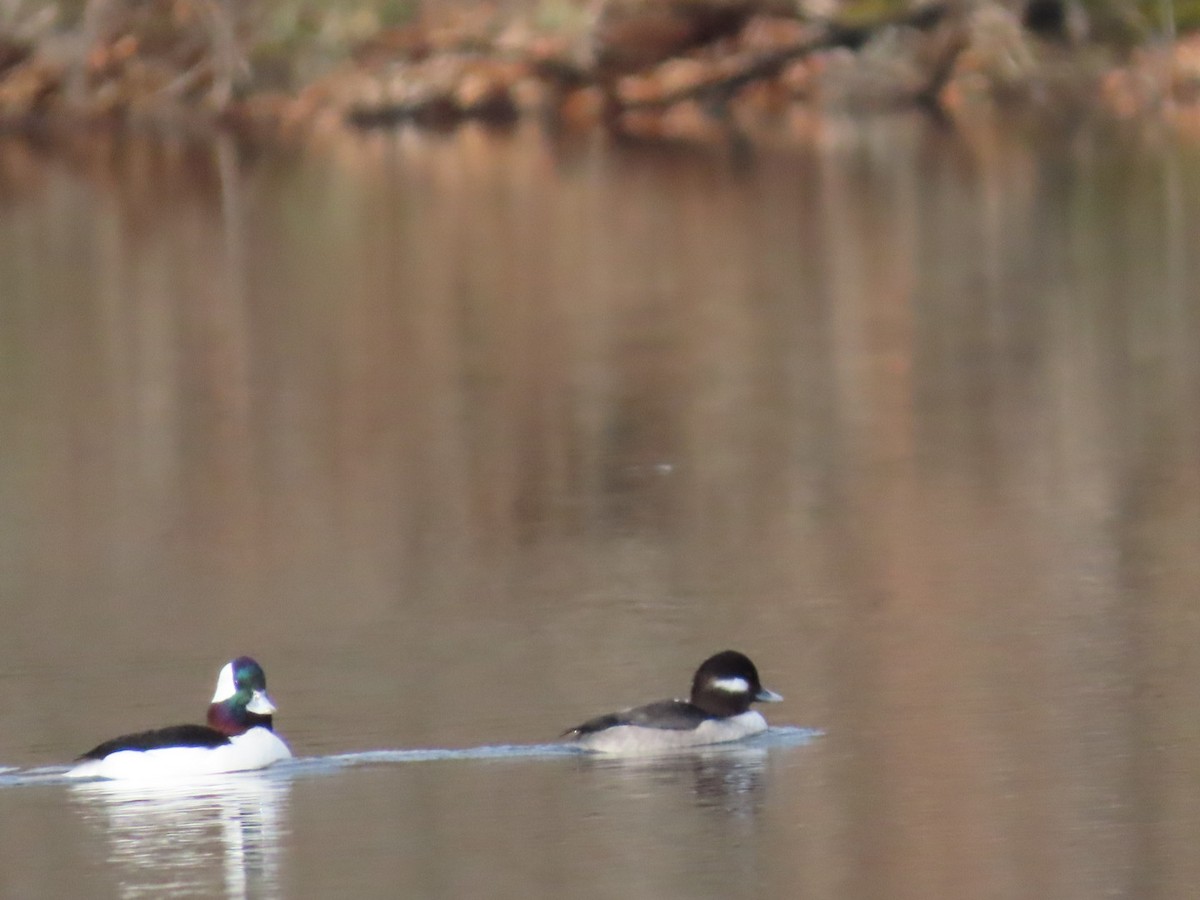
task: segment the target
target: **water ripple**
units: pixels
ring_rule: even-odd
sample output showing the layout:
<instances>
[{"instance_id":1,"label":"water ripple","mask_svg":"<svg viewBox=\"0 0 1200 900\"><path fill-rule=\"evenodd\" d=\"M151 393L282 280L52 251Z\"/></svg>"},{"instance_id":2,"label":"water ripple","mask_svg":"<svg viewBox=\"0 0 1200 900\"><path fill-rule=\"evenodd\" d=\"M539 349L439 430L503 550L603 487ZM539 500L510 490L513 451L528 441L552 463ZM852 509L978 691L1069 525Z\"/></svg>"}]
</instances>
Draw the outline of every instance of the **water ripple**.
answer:
<instances>
[{"instance_id":1,"label":"water ripple","mask_svg":"<svg viewBox=\"0 0 1200 900\"><path fill-rule=\"evenodd\" d=\"M317 757L300 757L279 763L258 774L273 778L288 778L316 774L328 774L348 768L363 766L459 760L525 760L541 758L575 758L594 755L587 751L567 743L488 745L465 748L436 748L390 749L350 752ZM736 752L751 748L766 750L803 746L823 735L822 730L789 726L776 726L761 735L737 743L710 745L674 751L681 756L701 750L706 753ZM0 766L0 788L17 787L87 784L91 781L69 777L70 766L51 766L23 769ZM207 776L218 781L224 776Z\"/></svg>"}]
</instances>

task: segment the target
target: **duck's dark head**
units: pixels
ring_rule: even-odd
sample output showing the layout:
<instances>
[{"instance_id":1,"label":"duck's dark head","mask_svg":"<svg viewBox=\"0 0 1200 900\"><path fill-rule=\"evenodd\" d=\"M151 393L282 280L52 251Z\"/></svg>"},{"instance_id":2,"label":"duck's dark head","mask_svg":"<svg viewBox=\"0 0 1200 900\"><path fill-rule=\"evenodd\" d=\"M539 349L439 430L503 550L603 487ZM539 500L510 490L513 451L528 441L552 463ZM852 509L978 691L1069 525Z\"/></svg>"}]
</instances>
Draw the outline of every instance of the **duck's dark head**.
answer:
<instances>
[{"instance_id":1,"label":"duck's dark head","mask_svg":"<svg viewBox=\"0 0 1200 900\"><path fill-rule=\"evenodd\" d=\"M690 699L692 704L714 716L734 716L747 711L753 702L776 702L782 700L782 696L761 686L756 667L750 659L740 652L728 650L712 656L703 662L694 675Z\"/></svg>"},{"instance_id":2,"label":"duck's dark head","mask_svg":"<svg viewBox=\"0 0 1200 900\"><path fill-rule=\"evenodd\" d=\"M226 664L220 672L215 692L207 714L207 725L231 737L241 734L254 727L272 728L272 714L277 710L267 693L265 675L260 665L251 657L239 657Z\"/></svg>"}]
</instances>

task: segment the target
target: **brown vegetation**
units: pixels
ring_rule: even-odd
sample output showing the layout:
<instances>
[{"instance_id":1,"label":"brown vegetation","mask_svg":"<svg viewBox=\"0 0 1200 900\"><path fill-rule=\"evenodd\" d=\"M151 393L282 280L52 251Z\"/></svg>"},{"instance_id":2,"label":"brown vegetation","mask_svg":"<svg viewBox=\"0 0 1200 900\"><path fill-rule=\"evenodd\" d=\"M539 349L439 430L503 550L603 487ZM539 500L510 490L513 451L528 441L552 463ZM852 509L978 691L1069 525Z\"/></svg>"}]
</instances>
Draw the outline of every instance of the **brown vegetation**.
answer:
<instances>
[{"instance_id":1,"label":"brown vegetation","mask_svg":"<svg viewBox=\"0 0 1200 900\"><path fill-rule=\"evenodd\" d=\"M917 104L943 112L967 103L1080 102L1127 115L1200 100L1200 43L1188 38L1165 48L1124 50L1074 37L1061 6L1040 0L1020 13L997 3L944 0L854 24L799 15L794 4L780 0L602 0L577 23L542 27L483 8L344 35L339 59L305 67L297 59L311 54L303 40L267 42L253 4L208 0L86 0L78 21L68 28L0 29L0 124L7 129L97 122L222 124L277 132L333 119L366 128L405 122L444 128L469 119L504 125L532 113L566 126L657 127L666 117L725 123L803 103L836 108L875 109Z\"/></svg>"}]
</instances>

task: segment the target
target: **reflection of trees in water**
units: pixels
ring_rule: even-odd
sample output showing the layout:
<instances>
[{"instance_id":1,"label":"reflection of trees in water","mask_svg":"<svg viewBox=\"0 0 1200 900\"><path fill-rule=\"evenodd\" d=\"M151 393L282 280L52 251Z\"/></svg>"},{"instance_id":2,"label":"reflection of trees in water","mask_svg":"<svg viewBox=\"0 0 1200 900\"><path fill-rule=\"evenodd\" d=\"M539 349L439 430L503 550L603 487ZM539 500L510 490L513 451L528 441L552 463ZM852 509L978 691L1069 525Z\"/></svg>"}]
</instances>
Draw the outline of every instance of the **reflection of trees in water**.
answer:
<instances>
[{"instance_id":1,"label":"reflection of trees in water","mask_svg":"<svg viewBox=\"0 0 1200 900\"><path fill-rule=\"evenodd\" d=\"M826 724L845 748L828 783L854 786L840 806L848 894L978 895L1001 883L1014 895L1089 895L1122 861L1124 786L1138 778L1151 816L1187 817L1186 761L1146 751L1136 734L1161 735L1164 748L1186 745L1194 544L1197 495L1196 189L1190 152L1126 134L941 132L911 121L800 120L812 142L778 155L767 149L733 179L719 155L591 146L562 154L529 136L378 137L323 144L301 162L240 160L238 190L219 203L213 158L191 173L178 146L159 165L47 178L48 212L0 246L0 283L24 285L0 335L13 428L5 439L9 508L34 511L8 536L21 569L9 618L11 632L45 635L37 661L70 658L93 674L97 693L112 684L112 660L144 646L147 634L186 628L211 643L263 616L284 643L379 649L398 685L440 679L417 718L436 720L436 701L473 702L465 645L516 695L554 673L581 697L580 646L631 671L629 689L670 654L683 666L716 635L769 635L800 686L794 720ZM62 617L85 597L105 614L105 641L73 642ZM70 745L17 705L15 730L51 746ZM212 272L237 233L239 290ZM24 178L0 176L3 203L26 202L6 187ZM1113 695L1141 676L1147 691ZM59 697L61 709L105 708ZM1141 644L1156 654L1139 677Z\"/></svg>"},{"instance_id":2,"label":"reflection of trees in water","mask_svg":"<svg viewBox=\"0 0 1200 900\"><path fill-rule=\"evenodd\" d=\"M106 832L109 848L108 861L118 870L122 896L133 897L221 890L226 897L273 896L281 894L281 866L290 780L256 775L236 775L172 785L95 782L73 786L72 795L87 820Z\"/></svg>"},{"instance_id":3,"label":"reflection of trees in water","mask_svg":"<svg viewBox=\"0 0 1200 900\"><path fill-rule=\"evenodd\" d=\"M856 737L840 775L870 799L852 819L861 856L875 862L870 880L910 886L894 896L977 892L980 883L1011 884L1015 892L1084 896L1121 881L1138 825L1126 812L1128 761L1148 752L1139 724L1148 716L1128 686L1141 678L1141 637L1130 616L1154 620L1176 604L1177 587L1146 592L1130 607L1127 583L1161 553L1173 560L1159 571L1195 571L1166 541L1136 548L1128 539L1158 482L1195 483L1195 452L1180 454L1170 435L1196 429L1185 398L1196 391L1196 367L1171 332L1182 302L1192 310L1187 329L1195 337L1195 305L1178 276L1178 179L1164 178L1163 193L1116 188L1129 156L1080 141L1031 159L1004 140L979 153L968 168L926 181L913 169L890 170L868 146L861 152L877 201L871 212L885 234L903 235L877 251L862 244L853 204L825 203L834 243L850 252L838 270L856 303L837 307L837 333L860 343L859 353L841 353L837 433L844 446L825 541L831 587L844 601L829 684L843 735ZM1195 520L1195 490L1182 509L1150 516L1159 524ZM1162 175L1179 162L1172 156L1139 163ZM923 827L894 829L883 823L914 815ZM1059 852L1085 833L1089 850ZM837 180L830 189L858 191L862 186Z\"/></svg>"}]
</instances>

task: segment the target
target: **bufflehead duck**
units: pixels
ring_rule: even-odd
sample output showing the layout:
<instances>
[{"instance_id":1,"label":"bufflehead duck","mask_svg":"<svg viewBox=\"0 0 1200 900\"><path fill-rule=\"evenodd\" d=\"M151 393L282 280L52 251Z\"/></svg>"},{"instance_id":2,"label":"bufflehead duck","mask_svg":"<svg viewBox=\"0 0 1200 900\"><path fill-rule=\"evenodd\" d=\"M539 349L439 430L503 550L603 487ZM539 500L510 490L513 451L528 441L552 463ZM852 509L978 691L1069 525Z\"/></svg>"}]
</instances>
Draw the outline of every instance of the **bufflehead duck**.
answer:
<instances>
[{"instance_id":1,"label":"bufflehead duck","mask_svg":"<svg viewBox=\"0 0 1200 900\"><path fill-rule=\"evenodd\" d=\"M689 700L666 700L597 717L563 733L585 749L611 753L650 753L739 740L765 731L768 725L762 715L750 708L753 702L777 702L784 698L762 686L756 668L750 659L740 652L728 650L713 655L701 664L694 676Z\"/></svg>"},{"instance_id":2,"label":"bufflehead duck","mask_svg":"<svg viewBox=\"0 0 1200 900\"><path fill-rule=\"evenodd\" d=\"M292 756L289 748L272 730L272 714L277 710L266 692L265 675L260 665L250 657L240 657L224 665L218 677L216 690L208 710L206 725L180 725L125 735L103 742L80 757L81 762L67 773L74 778L96 777L118 779L177 777L215 774L260 769Z\"/></svg>"}]
</instances>

